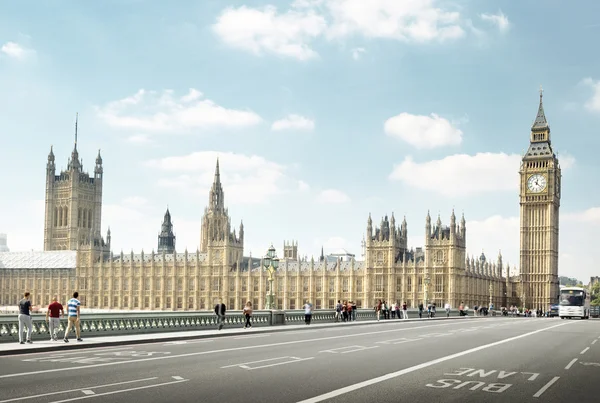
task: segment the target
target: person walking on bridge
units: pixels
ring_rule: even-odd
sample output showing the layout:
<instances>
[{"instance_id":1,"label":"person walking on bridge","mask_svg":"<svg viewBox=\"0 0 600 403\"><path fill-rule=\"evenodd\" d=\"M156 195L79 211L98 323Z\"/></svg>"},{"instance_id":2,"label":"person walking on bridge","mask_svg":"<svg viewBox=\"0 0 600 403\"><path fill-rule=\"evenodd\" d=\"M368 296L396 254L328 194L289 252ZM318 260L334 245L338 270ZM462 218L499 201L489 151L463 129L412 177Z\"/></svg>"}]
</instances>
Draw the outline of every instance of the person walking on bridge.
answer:
<instances>
[{"instance_id":1,"label":"person walking on bridge","mask_svg":"<svg viewBox=\"0 0 600 403\"><path fill-rule=\"evenodd\" d=\"M251 319L252 313L252 302L248 301L245 306L243 310L243 313L245 317L245 324L244 329L252 327Z\"/></svg>"},{"instance_id":2,"label":"person walking on bridge","mask_svg":"<svg viewBox=\"0 0 600 403\"><path fill-rule=\"evenodd\" d=\"M217 318L218 330L222 330L222 329L224 325L226 312L226 308L225 303L221 302L216 304L214 310L217 316Z\"/></svg>"},{"instance_id":3,"label":"person walking on bridge","mask_svg":"<svg viewBox=\"0 0 600 403\"><path fill-rule=\"evenodd\" d=\"M24 298L19 301L19 313L18 317L19 343L24 345L23 337L24 327L28 328L27 329L27 335L26 342L30 344L32 343L31 339L32 335L32 320L31 315L32 307L30 299L30 295L29 291L24 293Z\"/></svg>"},{"instance_id":4,"label":"person walking on bridge","mask_svg":"<svg viewBox=\"0 0 600 403\"><path fill-rule=\"evenodd\" d=\"M64 340L65 344L69 342L68 337L70 331L73 326L76 333L77 341L81 342L82 340L80 336L80 309L81 303L78 299L79 295L78 292L74 292L73 297L67 302L68 310L68 323L67 328L65 331Z\"/></svg>"},{"instance_id":5,"label":"person walking on bridge","mask_svg":"<svg viewBox=\"0 0 600 403\"><path fill-rule=\"evenodd\" d=\"M46 314L46 321L49 325L49 329L51 341L58 341L57 335L60 325L60 317L64 315L64 310L62 304L59 303L55 295L52 300L53 301L48 307Z\"/></svg>"}]
</instances>

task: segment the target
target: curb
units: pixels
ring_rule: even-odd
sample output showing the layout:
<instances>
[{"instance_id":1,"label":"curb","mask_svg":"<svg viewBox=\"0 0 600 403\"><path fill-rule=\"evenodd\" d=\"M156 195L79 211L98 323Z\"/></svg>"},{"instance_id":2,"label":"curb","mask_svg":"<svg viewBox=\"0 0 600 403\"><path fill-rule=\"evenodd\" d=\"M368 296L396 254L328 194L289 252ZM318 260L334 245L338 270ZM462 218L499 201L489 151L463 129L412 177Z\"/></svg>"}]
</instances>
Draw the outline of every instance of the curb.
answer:
<instances>
[{"instance_id":1,"label":"curb","mask_svg":"<svg viewBox=\"0 0 600 403\"><path fill-rule=\"evenodd\" d=\"M87 340L93 340L93 337L87 338L85 343L62 344L40 347L34 347L23 350L8 350L0 351L0 356L11 356L24 355L43 352L48 352L68 350L75 350L105 347L114 347L126 345L147 344L166 342L191 340L211 338L222 338L234 336L270 333L292 332L302 329L294 328L285 328L286 325L261 327L256 330L247 331L236 333L230 333L190 335L177 335L156 339L118 340L113 342L109 341L97 342L87 342ZM346 326L371 325L389 323L416 323L424 321L436 321L485 319L487 317L477 317L468 316L464 317L450 317L414 319L401 320L399 319L389 319L381 321L375 321L361 322L357 321L346 324ZM320 328L329 328L340 327L341 323L315 323ZM266 328L270 330L257 330Z\"/></svg>"}]
</instances>

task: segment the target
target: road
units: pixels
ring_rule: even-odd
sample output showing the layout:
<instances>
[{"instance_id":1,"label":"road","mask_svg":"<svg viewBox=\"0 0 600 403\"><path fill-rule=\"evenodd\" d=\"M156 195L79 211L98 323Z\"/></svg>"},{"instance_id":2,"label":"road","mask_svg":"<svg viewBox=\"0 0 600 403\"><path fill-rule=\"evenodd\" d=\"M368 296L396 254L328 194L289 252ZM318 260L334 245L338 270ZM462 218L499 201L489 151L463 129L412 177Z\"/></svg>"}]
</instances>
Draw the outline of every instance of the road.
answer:
<instances>
[{"instance_id":1,"label":"road","mask_svg":"<svg viewBox=\"0 0 600 403\"><path fill-rule=\"evenodd\" d=\"M386 321L378 324L315 329L288 332L237 336L70 351L64 353L50 352L0 357L0 403L16 401L41 402L65 402L93 399L99 401L122 402L140 401L149 402L197 401L208 402L361 402L396 402L400 401L453 402L596 402L600 393L600 320L585 321L538 318L465 318L440 322L426 320L416 322Z\"/></svg>"}]
</instances>

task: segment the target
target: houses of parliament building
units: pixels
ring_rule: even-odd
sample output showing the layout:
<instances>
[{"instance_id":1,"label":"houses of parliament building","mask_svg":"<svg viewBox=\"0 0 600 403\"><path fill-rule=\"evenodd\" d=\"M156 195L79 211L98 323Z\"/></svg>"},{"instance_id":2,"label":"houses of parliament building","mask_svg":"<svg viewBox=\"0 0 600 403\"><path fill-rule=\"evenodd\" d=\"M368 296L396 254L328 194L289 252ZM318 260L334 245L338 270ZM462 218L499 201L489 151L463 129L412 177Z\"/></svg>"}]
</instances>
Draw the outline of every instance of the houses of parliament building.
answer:
<instances>
[{"instance_id":1,"label":"houses of parliament building","mask_svg":"<svg viewBox=\"0 0 600 403\"><path fill-rule=\"evenodd\" d=\"M103 165L99 151L92 176L83 170L75 142L66 170L56 174L54 150L47 155L43 252L0 252L0 305L15 305L24 291L30 291L33 305L47 305L55 295L64 303L75 289L86 308L130 310L210 310L219 299L231 309L241 309L246 301L252 301L256 309L264 308L268 291L268 275L261 258L244 256L244 225L234 228L226 205L218 161L202 220L200 245L196 251L177 251L170 210L166 211L158 238L156 251L112 254L110 228L104 238L101 234L102 215ZM378 299L406 304L413 308L426 301L441 306L448 302L454 309L462 302L469 306L493 304L497 307L516 304L536 309L547 309L558 294L558 214L560 203L560 166L551 146L550 129L545 119L541 92L538 113L531 129L529 149L522 159L520 170L520 202L521 228L520 273L514 277L500 254L492 260L485 256L471 257L466 252L468 226L463 215L459 219L452 210L446 225L439 215L435 220L427 213L424 219L425 236L423 246L415 249L407 247L408 225L405 217L399 224L393 214L374 223L370 213L366 223L363 262L351 256L321 255L317 260L300 258L297 242L284 242L283 251L273 284L276 309L299 309L308 300L317 309L333 308L338 300L352 300L361 308L372 308Z\"/></svg>"}]
</instances>

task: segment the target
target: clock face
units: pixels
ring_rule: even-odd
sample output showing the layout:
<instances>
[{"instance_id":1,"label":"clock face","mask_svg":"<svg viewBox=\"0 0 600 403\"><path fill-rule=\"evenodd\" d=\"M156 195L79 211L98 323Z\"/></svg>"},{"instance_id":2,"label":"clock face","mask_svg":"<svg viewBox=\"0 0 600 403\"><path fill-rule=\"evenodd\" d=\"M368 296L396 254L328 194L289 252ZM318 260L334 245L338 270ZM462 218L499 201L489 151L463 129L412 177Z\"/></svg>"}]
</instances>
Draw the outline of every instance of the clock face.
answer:
<instances>
[{"instance_id":1,"label":"clock face","mask_svg":"<svg viewBox=\"0 0 600 403\"><path fill-rule=\"evenodd\" d=\"M527 182L527 186L529 190L530 191L536 193L542 192L546 187L547 183L546 177L543 175L539 174L535 174L531 176L530 176Z\"/></svg>"}]
</instances>

